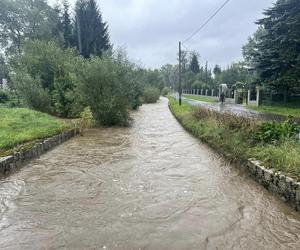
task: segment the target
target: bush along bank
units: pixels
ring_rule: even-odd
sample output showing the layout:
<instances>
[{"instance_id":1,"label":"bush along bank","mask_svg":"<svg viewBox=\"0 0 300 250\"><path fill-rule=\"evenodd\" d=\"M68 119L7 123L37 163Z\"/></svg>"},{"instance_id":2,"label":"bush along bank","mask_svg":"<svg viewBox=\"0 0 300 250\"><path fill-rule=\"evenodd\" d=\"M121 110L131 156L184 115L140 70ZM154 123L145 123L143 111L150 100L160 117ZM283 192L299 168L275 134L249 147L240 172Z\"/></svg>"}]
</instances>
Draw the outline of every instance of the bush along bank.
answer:
<instances>
[{"instance_id":1,"label":"bush along bank","mask_svg":"<svg viewBox=\"0 0 300 250\"><path fill-rule=\"evenodd\" d=\"M222 113L198 107L193 107L185 103L181 106L173 99L169 97L169 106L172 113L185 129L223 155L228 159L240 166L256 180L269 190L281 196L283 200L292 205L296 210L300 211L300 143L297 137L299 127L294 123L292 117L283 123L269 122L259 122L249 118L241 117L228 113Z\"/></svg>"},{"instance_id":2,"label":"bush along bank","mask_svg":"<svg viewBox=\"0 0 300 250\"><path fill-rule=\"evenodd\" d=\"M160 90L158 88L151 86L147 86L144 90L142 98L142 102L146 104L156 103L160 97Z\"/></svg>"}]
</instances>

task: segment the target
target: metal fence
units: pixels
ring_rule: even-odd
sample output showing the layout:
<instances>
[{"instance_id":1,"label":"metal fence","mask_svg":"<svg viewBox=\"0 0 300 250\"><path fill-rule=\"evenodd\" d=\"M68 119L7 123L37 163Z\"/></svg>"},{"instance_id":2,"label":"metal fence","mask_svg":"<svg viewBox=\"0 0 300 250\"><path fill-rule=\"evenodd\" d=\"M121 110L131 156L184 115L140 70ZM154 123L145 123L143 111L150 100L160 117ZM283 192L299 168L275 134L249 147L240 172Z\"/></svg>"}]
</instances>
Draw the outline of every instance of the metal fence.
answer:
<instances>
[{"instance_id":1,"label":"metal fence","mask_svg":"<svg viewBox=\"0 0 300 250\"><path fill-rule=\"evenodd\" d=\"M300 109L300 94L296 94L286 95L286 97L284 93L276 93L268 91L261 91L261 104L264 105L271 105L286 106L290 106L299 107Z\"/></svg>"}]
</instances>

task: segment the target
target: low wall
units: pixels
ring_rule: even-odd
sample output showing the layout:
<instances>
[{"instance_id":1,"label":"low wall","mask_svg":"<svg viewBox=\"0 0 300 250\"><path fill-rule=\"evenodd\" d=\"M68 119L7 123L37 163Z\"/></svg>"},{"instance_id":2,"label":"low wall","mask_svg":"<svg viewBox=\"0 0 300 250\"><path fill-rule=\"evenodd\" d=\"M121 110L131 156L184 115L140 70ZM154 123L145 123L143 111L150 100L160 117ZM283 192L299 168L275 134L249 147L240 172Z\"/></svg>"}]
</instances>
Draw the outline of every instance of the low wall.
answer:
<instances>
[{"instance_id":1,"label":"low wall","mask_svg":"<svg viewBox=\"0 0 300 250\"><path fill-rule=\"evenodd\" d=\"M246 164L247 171L253 178L271 192L280 196L284 201L288 203L298 211L300 211L300 182L298 182L292 178L286 176L278 172L276 172L271 169L267 169L262 166L260 162L254 159L249 159L247 166Z\"/></svg>"},{"instance_id":2,"label":"low wall","mask_svg":"<svg viewBox=\"0 0 300 250\"><path fill-rule=\"evenodd\" d=\"M71 129L73 130L66 131L60 134L46 139L33 145L33 146L27 149L22 149L18 152L14 152L13 154L6 157L1 157L0 160L0 176L4 176L22 167L27 161L38 157L45 152L64 142L73 137L77 134L77 130L75 129Z\"/></svg>"}]
</instances>

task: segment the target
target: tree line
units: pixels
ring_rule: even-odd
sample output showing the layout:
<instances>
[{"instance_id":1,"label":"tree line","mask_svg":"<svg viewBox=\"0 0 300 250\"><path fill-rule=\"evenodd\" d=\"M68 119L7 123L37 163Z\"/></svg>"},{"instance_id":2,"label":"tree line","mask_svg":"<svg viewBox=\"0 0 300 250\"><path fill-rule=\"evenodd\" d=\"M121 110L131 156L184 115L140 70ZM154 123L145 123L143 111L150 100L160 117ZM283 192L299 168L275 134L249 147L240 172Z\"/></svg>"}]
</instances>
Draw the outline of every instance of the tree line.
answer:
<instances>
[{"instance_id":1,"label":"tree line","mask_svg":"<svg viewBox=\"0 0 300 250\"><path fill-rule=\"evenodd\" d=\"M253 78L252 73L248 70L247 66L244 62L240 62L234 63L227 67L223 68L218 64L213 67L209 69L208 62L200 63L200 57L199 53L195 51L191 52L182 51L182 88L187 89L218 89L219 84L226 83L229 87L233 87L236 83L243 82L243 83L248 82ZM161 76L162 81L164 86L170 86L175 89L178 89L178 65L172 65L168 64L161 67L158 72Z\"/></svg>"},{"instance_id":2,"label":"tree line","mask_svg":"<svg viewBox=\"0 0 300 250\"><path fill-rule=\"evenodd\" d=\"M196 52L189 52L183 51L182 59L183 77L183 88L192 89L215 89L220 83L225 83L231 87L240 83L249 88L253 88L258 86L267 92L271 92L284 94L284 102L290 96L300 94L300 0L277 0L272 7L263 12L264 17L257 21L258 29L248 40L242 49L243 55L243 60L233 63L229 66L222 69L219 65L215 65L212 69L208 68L207 63L200 64L200 55ZM177 66L167 65L161 68L163 75L170 71L170 77L175 79L173 72L178 70ZM174 87L178 86L178 80Z\"/></svg>"},{"instance_id":3,"label":"tree line","mask_svg":"<svg viewBox=\"0 0 300 250\"><path fill-rule=\"evenodd\" d=\"M130 62L124 51L119 51L114 49L110 40L108 24L104 21L99 7L94 0L77 0L75 8L71 9L67 1L53 7L49 6L45 0L36 1L26 0L1 0L0 5L0 39L1 51L5 52L0 58L0 78L8 78L16 100L31 107L64 117L76 117L86 106L90 106L94 113L99 112L99 102L103 102L102 109L113 117L105 105L115 108L116 116L125 116L126 119L113 118L111 123L117 123L122 120L129 120L128 111L132 108L136 108L144 101L156 100L159 92L168 92L172 87L175 91L178 87L178 65L167 64L157 69L146 69ZM243 47L243 54L244 60L232 64L224 69L217 65L210 69L207 62L200 63L201 57L196 51L192 52L183 51L182 59L183 75L183 88L192 89L216 89L220 83L226 83L230 87L238 83L244 83L248 87L260 86L266 90L284 93L286 100L291 94L300 93L300 2L296 0L277 0L274 6L264 12L264 17L257 21L258 29ZM89 90L86 86L98 89L100 99L90 93L95 98L94 103L88 94ZM109 124L108 119L103 120L98 122ZM122 102L126 101L127 105L119 104L118 100ZM124 111L119 111L120 107L126 107ZM97 66L102 74L97 74ZM97 78L91 75L94 71ZM105 98L104 93L111 96ZM113 101L115 105L107 105ZM89 86L93 82L95 86Z\"/></svg>"},{"instance_id":4,"label":"tree line","mask_svg":"<svg viewBox=\"0 0 300 250\"><path fill-rule=\"evenodd\" d=\"M123 50L114 49L110 41L108 24L104 21L100 10L95 0L77 0L75 7L72 11L67 0L53 7L49 5L46 0L33 1L29 0L2 0L0 4L0 40L1 50L5 52L0 56L0 77L9 79L9 93L0 93L0 99L5 94L10 96L11 105L25 106L61 117L71 118L78 117L80 113L89 106L98 124L103 125L126 125L130 120L130 110L138 108L143 102L154 102L158 99L163 86L153 77L154 71L143 68L131 62Z\"/></svg>"},{"instance_id":5,"label":"tree line","mask_svg":"<svg viewBox=\"0 0 300 250\"><path fill-rule=\"evenodd\" d=\"M74 14L72 18L69 3L65 0L53 7L49 6L46 0L33 1L29 0L2 0L0 3L0 22L1 26L0 41L1 47L5 49L6 55L20 54L24 43L28 40L55 41L62 47L66 48L75 47L84 58L88 58L92 56L101 56L103 52L108 50L112 47L110 43L108 28L108 24L103 19L99 8L94 0L77 0L74 11Z\"/></svg>"}]
</instances>

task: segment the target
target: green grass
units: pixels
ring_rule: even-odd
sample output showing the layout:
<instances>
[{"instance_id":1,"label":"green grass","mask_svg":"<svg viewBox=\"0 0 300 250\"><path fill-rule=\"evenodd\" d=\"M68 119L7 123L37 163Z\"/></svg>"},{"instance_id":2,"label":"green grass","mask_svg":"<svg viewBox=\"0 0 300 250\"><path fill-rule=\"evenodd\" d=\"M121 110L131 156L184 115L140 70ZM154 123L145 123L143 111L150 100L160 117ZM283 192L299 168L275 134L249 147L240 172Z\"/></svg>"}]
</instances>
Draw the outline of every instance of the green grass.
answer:
<instances>
[{"instance_id":1,"label":"green grass","mask_svg":"<svg viewBox=\"0 0 300 250\"><path fill-rule=\"evenodd\" d=\"M252 109L261 113L266 113L280 115L284 116L288 116L290 115L294 117L300 118L300 108L295 107L277 106L269 106L263 105L258 107L252 106L246 106L247 108Z\"/></svg>"},{"instance_id":2,"label":"green grass","mask_svg":"<svg viewBox=\"0 0 300 250\"><path fill-rule=\"evenodd\" d=\"M184 103L183 101L181 106L179 106L178 101L179 100L176 100L172 97L168 96L170 104L171 104L172 108L173 110L174 108L174 112L180 116L182 116L189 113L193 108L194 107L189 104L185 102ZM174 105L177 103L178 105Z\"/></svg>"},{"instance_id":3,"label":"green grass","mask_svg":"<svg viewBox=\"0 0 300 250\"><path fill-rule=\"evenodd\" d=\"M183 95L183 97L190 99L191 99L204 102L212 103L216 102L216 97L205 96L193 95Z\"/></svg>"},{"instance_id":4,"label":"green grass","mask_svg":"<svg viewBox=\"0 0 300 250\"><path fill-rule=\"evenodd\" d=\"M41 139L55 135L69 128L63 121L43 113L38 112L24 108L10 108L0 107L0 155L4 155L10 150L19 145L36 140Z\"/></svg>"},{"instance_id":5,"label":"green grass","mask_svg":"<svg viewBox=\"0 0 300 250\"><path fill-rule=\"evenodd\" d=\"M265 144L254 143L252 135L258 130L258 123L247 118L238 117L232 114L223 114L206 110L200 107L192 108L187 104L180 107L177 102L170 98L169 101L171 111L184 128L190 132L196 137L208 144L213 148L227 157L228 159L238 163L243 164L250 158L255 158L261 161L265 167L274 169L282 172L289 176L300 180L300 141L294 138L289 138L275 143Z\"/></svg>"}]
</instances>

